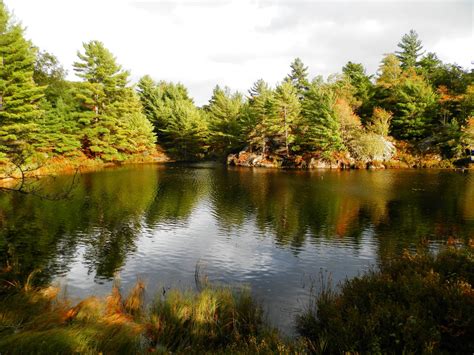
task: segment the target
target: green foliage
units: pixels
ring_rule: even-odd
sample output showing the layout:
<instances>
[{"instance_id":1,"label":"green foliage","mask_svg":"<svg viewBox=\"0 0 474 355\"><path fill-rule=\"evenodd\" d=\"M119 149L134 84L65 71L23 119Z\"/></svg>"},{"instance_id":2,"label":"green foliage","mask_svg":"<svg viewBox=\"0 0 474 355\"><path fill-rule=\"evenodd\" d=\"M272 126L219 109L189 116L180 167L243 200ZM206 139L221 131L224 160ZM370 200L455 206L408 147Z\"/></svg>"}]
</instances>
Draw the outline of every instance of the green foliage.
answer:
<instances>
[{"instance_id":1,"label":"green foliage","mask_svg":"<svg viewBox=\"0 0 474 355\"><path fill-rule=\"evenodd\" d=\"M400 43L397 44L401 51L396 52L397 56L401 63L402 68L406 69L411 67L415 67L418 63L418 58L423 54L422 50L423 48L422 43L418 36L417 32L412 29L409 33L403 36Z\"/></svg>"},{"instance_id":2,"label":"green foliage","mask_svg":"<svg viewBox=\"0 0 474 355\"><path fill-rule=\"evenodd\" d=\"M413 70L409 70L402 75L399 82L392 91L393 112L392 125L392 133L394 137L409 140L415 140L426 137L429 133L429 129L432 122L432 115L431 111L435 103L436 97L431 87L426 82L422 76L416 74Z\"/></svg>"},{"instance_id":3,"label":"green foliage","mask_svg":"<svg viewBox=\"0 0 474 355\"><path fill-rule=\"evenodd\" d=\"M372 162L377 161L379 162L389 160L392 156L394 152L394 148L383 136L372 131L367 132L362 130L355 135L353 139L349 140L346 144L347 145L352 157L358 161L363 162Z\"/></svg>"},{"instance_id":4,"label":"green foliage","mask_svg":"<svg viewBox=\"0 0 474 355\"><path fill-rule=\"evenodd\" d=\"M186 89L183 85L164 82L155 83L149 76L142 77L138 84L138 93L148 119L153 123L155 132L157 133L159 141L167 150L170 154L179 159L189 160L203 157L207 150L208 125L208 119L206 114L197 108L189 97Z\"/></svg>"},{"instance_id":5,"label":"green foliage","mask_svg":"<svg viewBox=\"0 0 474 355\"><path fill-rule=\"evenodd\" d=\"M285 82L291 83L295 87L299 99L302 99L304 94L308 89L310 84L308 78L308 67L306 67L300 58L297 58L290 64L291 72L285 79Z\"/></svg>"},{"instance_id":6,"label":"green foliage","mask_svg":"<svg viewBox=\"0 0 474 355\"><path fill-rule=\"evenodd\" d=\"M174 102L171 107L171 115L165 127L161 129L166 138L165 145L170 153L185 160L189 160L198 158L202 158L207 150L208 125L207 118L204 112L197 109L191 101L183 100Z\"/></svg>"},{"instance_id":7,"label":"green foliage","mask_svg":"<svg viewBox=\"0 0 474 355\"><path fill-rule=\"evenodd\" d=\"M392 117L392 113L383 109L379 107L375 107L373 111L372 118L371 116L370 122L367 127L369 131L373 132L381 136L386 137L389 135L390 125Z\"/></svg>"},{"instance_id":8,"label":"green foliage","mask_svg":"<svg viewBox=\"0 0 474 355\"><path fill-rule=\"evenodd\" d=\"M35 56L35 51L30 43L24 38L23 30L19 25L12 22L3 2L0 2L0 153L7 154L23 152L27 147L35 142L38 120L44 115L39 103L44 94L44 88L36 85L33 79Z\"/></svg>"},{"instance_id":9,"label":"green foliage","mask_svg":"<svg viewBox=\"0 0 474 355\"><path fill-rule=\"evenodd\" d=\"M272 161L272 154L298 160L304 153L317 151L327 157L340 153L346 156L346 148L354 151L360 136L365 138L359 149L365 150L372 134L409 141L416 149L436 153L448 158L459 156L466 145L465 131L474 109L472 90L474 74L455 64L444 64L433 52L423 55L422 44L414 30L404 35L398 45L399 51L384 56L374 83L362 64L349 61L342 69L342 74L331 75L326 84L320 79L309 83L308 69L298 57L290 64L291 72L275 90L262 80L257 81L249 91L248 97L216 87L208 104L202 108L196 106L183 85L160 81L156 82L146 75L138 83L138 97L128 82L130 73L121 67L111 52L99 40L85 43L73 67L81 82L66 81L66 72L54 55L36 48L24 38L22 27L12 21L4 3L0 3L0 158L32 152L38 156L84 156L101 161L125 161L131 156L146 156L153 153L156 139L172 158L188 160L220 157L243 150L260 152Z\"/></svg>"},{"instance_id":10,"label":"green foliage","mask_svg":"<svg viewBox=\"0 0 474 355\"><path fill-rule=\"evenodd\" d=\"M333 93L326 87L317 83L313 83L306 94L302 106L302 112L305 125L305 129L302 140L302 143L311 150L321 150L327 152L335 152L344 149L343 140L342 141L340 122L337 118L334 108L336 99Z\"/></svg>"},{"instance_id":11,"label":"green foliage","mask_svg":"<svg viewBox=\"0 0 474 355\"><path fill-rule=\"evenodd\" d=\"M230 153L243 147L245 137L242 136L242 118L244 105L243 96L239 93L231 94L229 89L223 90L217 85L206 109L209 117L209 126L210 134L209 143L213 151L219 155Z\"/></svg>"},{"instance_id":12,"label":"green foliage","mask_svg":"<svg viewBox=\"0 0 474 355\"><path fill-rule=\"evenodd\" d=\"M389 352L406 353L443 352L470 353L474 347L472 332L474 325L473 277L474 273L474 257L471 249L447 249L435 256L423 250L414 255L407 252L401 257L383 262L379 271L373 271L342 283L339 294L326 284L307 311L297 319L297 327L300 334L308 338L311 344L326 343L328 353L354 352L365 353L384 353Z\"/></svg>"},{"instance_id":13,"label":"green foliage","mask_svg":"<svg viewBox=\"0 0 474 355\"><path fill-rule=\"evenodd\" d=\"M372 108L373 104L372 101L372 97L374 94L374 86L371 81L371 77L367 75L364 67L362 64L349 61L342 69L344 76L348 79L350 83L355 89L354 96L359 102L357 112L361 117L365 118L371 115Z\"/></svg>"},{"instance_id":14,"label":"green foliage","mask_svg":"<svg viewBox=\"0 0 474 355\"><path fill-rule=\"evenodd\" d=\"M270 122L275 115L275 94L269 87L267 83L260 79L253 86L249 91L250 96L246 119L245 120L244 127L251 152L253 149L260 150L265 155L271 134Z\"/></svg>"},{"instance_id":15,"label":"green foliage","mask_svg":"<svg viewBox=\"0 0 474 355\"><path fill-rule=\"evenodd\" d=\"M77 101L80 105L80 109L75 113L75 117L78 121L81 134L81 149L88 157L101 159L107 161L124 160L127 155L134 153L140 153L152 150L155 140L151 126L142 112L140 101L132 89L126 86L129 73L124 71L117 65L113 56L100 41L92 41L84 44L85 54L77 53L80 61L74 63L74 69L79 77L84 78L84 82L74 85L72 90Z\"/></svg>"},{"instance_id":16,"label":"green foliage","mask_svg":"<svg viewBox=\"0 0 474 355\"><path fill-rule=\"evenodd\" d=\"M397 57L393 54L388 54L382 59L381 64L379 68L378 76L376 81L376 85L384 89L388 89L398 84L402 71L400 64L400 62Z\"/></svg>"},{"instance_id":17,"label":"green foliage","mask_svg":"<svg viewBox=\"0 0 474 355\"><path fill-rule=\"evenodd\" d=\"M471 147L474 146L474 116L473 118L472 116L466 125L465 129L463 131L463 137L466 144L466 145Z\"/></svg>"},{"instance_id":18,"label":"green foliage","mask_svg":"<svg viewBox=\"0 0 474 355\"><path fill-rule=\"evenodd\" d=\"M269 118L269 129L271 132L271 136L273 143L276 147L273 149L277 152L283 149L287 157L290 155L290 151L295 151L299 150L299 146L295 144L298 136L298 130L300 127L301 120L300 116L301 106L298 96L297 90L290 82L284 82L278 86L275 93L274 110L274 116Z\"/></svg>"},{"instance_id":19,"label":"green foliage","mask_svg":"<svg viewBox=\"0 0 474 355\"><path fill-rule=\"evenodd\" d=\"M37 51L33 77L36 84L45 87L45 98L54 108L58 100L63 100L69 88L69 84L65 79L67 72L61 65L58 59L50 53L43 51Z\"/></svg>"}]
</instances>

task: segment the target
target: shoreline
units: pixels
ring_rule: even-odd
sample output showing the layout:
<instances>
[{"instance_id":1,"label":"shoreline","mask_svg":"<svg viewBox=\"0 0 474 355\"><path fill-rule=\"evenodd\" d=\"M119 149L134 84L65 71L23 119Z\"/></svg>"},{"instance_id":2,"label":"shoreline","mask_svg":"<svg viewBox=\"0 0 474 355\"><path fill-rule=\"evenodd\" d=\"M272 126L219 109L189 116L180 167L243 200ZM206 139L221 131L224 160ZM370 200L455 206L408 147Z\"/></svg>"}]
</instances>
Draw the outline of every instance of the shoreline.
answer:
<instances>
[{"instance_id":1,"label":"shoreline","mask_svg":"<svg viewBox=\"0 0 474 355\"><path fill-rule=\"evenodd\" d=\"M77 158L55 157L47 159L35 169L31 170L26 174L26 178L36 178L59 175L69 175L77 173L85 173L131 165L176 163L181 164L192 164L208 162L219 163L226 167L267 169L274 170L315 171L334 170L332 171L355 170L437 170L468 171L474 170L474 163L466 166L455 166L452 161L442 160L436 162L419 160L411 165L399 160L393 160L382 162L363 162L331 161L311 158L309 163L300 156L292 156L285 165L281 163L285 158L270 155L265 157L251 153L243 152L236 154L230 154L225 161L221 159L189 161L182 161L170 159L163 151L149 156L132 156L128 159L120 162L107 162L81 157ZM19 176L0 176L0 187L9 187L13 181L18 181ZM5 173L0 167L0 175ZM245 153L244 158L240 156Z\"/></svg>"},{"instance_id":2,"label":"shoreline","mask_svg":"<svg viewBox=\"0 0 474 355\"><path fill-rule=\"evenodd\" d=\"M174 161L161 151L154 154L147 156L132 156L128 159L120 162L105 162L100 160L90 159L83 156L75 158L61 157L48 158L43 162L30 166L27 167L28 170L25 175L25 179L38 178L59 175L70 175L78 173L85 173L97 171L105 169L137 164L146 164L165 163ZM8 174L6 170L6 164L0 168L0 187L11 187L15 181L21 180L19 169L13 169L12 173Z\"/></svg>"},{"instance_id":3,"label":"shoreline","mask_svg":"<svg viewBox=\"0 0 474 355\"><path fill-rule=\"evenodd\" d=\"M349 157L341 156L331 160L324 158L317 154L310 154L296 155L287 157L274 154L265 154L265 155L244 151L234 154L228 154L225 165L229 166L255 168L263 168L289 170L374 170L397 169L432 169L455 170L474 170L474 164L467 161L463 163L462 159L457 161L440 159L429 156L425 157L421 156L412 156L394 157L393 159L382 161L358 161Z\"/></svg>"}]
</instances>

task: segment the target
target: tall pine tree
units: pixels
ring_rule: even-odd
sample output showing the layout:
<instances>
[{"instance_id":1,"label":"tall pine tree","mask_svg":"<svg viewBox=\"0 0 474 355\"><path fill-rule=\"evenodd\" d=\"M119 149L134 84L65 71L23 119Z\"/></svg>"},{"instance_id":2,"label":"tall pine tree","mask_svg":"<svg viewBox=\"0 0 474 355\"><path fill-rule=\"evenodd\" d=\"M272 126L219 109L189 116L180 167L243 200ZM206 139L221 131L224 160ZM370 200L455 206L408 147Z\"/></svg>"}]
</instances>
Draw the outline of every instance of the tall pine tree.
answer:
<instances>
[{"instance_id":1,"label":"tall pine tree","mask_svg":"<svg viewBox=\"0 0 474 355\"><path fill-rule=\"evenodd\" d=\"M210 143L212 149L218 153L222 153L226 154L234 150L242 147L242 132L241 117L243 109L243 99L240 93L231 94L228 88L223 90L218 86L216 86L206 111L209 113Z\"/></svg>"},{"instance_id":2,"label":"tall pine tree","mask_svg":"<svg viewBox=\"0 0 474 355\"><path fill-rule=\"evenodd\" d=\"M298 94L297 89L288 82L284 82L277 87L275 94L275 115L269 120L270 124L270 129L272 133L272 139L277 145L277 150L281 150L282 145L286 156L289 156L291 151L299 150L299 147L293 143L295 143L297 139L300 120L301 104L298 98Z\"/></svg>"},{"instance_id":3,"label":"tall pine tree","mask_svg":"<svg viewBox=\"0 0 474 355\"><path fill-rule=\"evenodd\" d=\"M153 124L160 142L164 147L174 158L188 160L193 160L197 158L202 158L207 151L208 129L208 122L206 113L195 106L192 99L189 96L186 88L181 84L168 83L163 81L156 83L148 76L141 78L138 84L138 93L146 115Z\"/></svg>"},{"instance_id":4,"label":"tall pine tree","mask_svg":"<svg viewBox=\"0 0 474 355\"><path fill-rule=\"evenodd\" d=\"M78 121L82 128L81 145L83 153L92 158L100 158L107 161L124 160L128 154L141 153L152 149L155 139L152 133L152 125L147 123L147 119L141 112L142 108L138 98L131 88L127 86L129 73L125 71L116 63L116 59L104 46L101 42L93 41L84 44L84 53L78 52L79 61L73 64L76 74L85 81L74 86L74 93L82 109L77 114Z\"/></svg>"},{"instance_id":5,"label":"tall pine tree","mask_svg":"<svg viewBox=\"0 0 474 355\"><path fill-rule=\"evenodd\" d=\"M285 79L285 81L289 82L296 88L298 95L299 99L303 99L304 93L309 89L308 72L308 67L305 66L300 58L296 58L290 65L291 71L289 75Z\"/></svg>"},{"instance_id":6,"label":"tall pine tree","mask_svg":"<svg viewBox=\"0 0 474 355\"><path fill-rule=\"evenodd\" d=\"M35 52L30 42L25 39L20 25L12 23L8 12L3 2L0 0L0 150L2 155L23 153L35 140L34 134L37 129L37 124L44 112L39 108L39 102L44 94L44 88L36 85L33 79L35 56Z\"/></svg>"},{"instance_id":7,"label":"tall pine tree","mask_svg":"<svg viewBox=\"0 0 474 355\"><path fill-rule=\"evenodd\" d=\"M58 154L75 155L80 147L80 143L78 135L78 124L74 117L74 113L77 109L73 95L71 93L71 83L66 80L66 71L60 64L58 60L54 55L44 51L38 53L36 58L34 75L34 79L37 84L45 87L45 95L41 102L41 108L46 112L38 124L38 130L37 137L38 141L36 149L49 154Z\"/></svg>"},{"instance_id":8,"label":"tall pine tree","mask_svg":"<svg viewBox=\"0 0 474 355\"><path fill-rule=\"evenodd\" d=\"M412 29L408 33L403 36L400 43L397 44L400 49L401 50L396 52L397 56L401 63L402 68L405 69L410 67L414 67L418 65L418 59L424 52L421 50L423 49L422 42L419 38L417 32Z\"/></svg>"},{"instance_id":9,"label":"tall pine tree","mask_svg":"<svg viewBox=\"0 0 474 355\"><path fill-rule=\"evenodd\" d=\"M249 103L245 123L245 129L248 143L249 143L251 152L254 148L261 151L264 156L267 151L267 147L272 134L271 129L271 122L270 122L275 115L275 100L274 93L270 88L266 82L260 79L253 86L249 91Z\"/></svg>"},{"instance_id":10,"label":"tall pine tree","mask_svg":"<svg viewBox=\"0 0 474 355\"><path fill-rule=\"evenodd\" d=\"M306 149L310 150L319 150L330 154L344 149L343 140L341 134L341 128L334 109L336 98L333 92L321 84L315 82L310 87L303 102L302 112L304 121L304 132L302 140Z\"/></svg>"}]
</instances>

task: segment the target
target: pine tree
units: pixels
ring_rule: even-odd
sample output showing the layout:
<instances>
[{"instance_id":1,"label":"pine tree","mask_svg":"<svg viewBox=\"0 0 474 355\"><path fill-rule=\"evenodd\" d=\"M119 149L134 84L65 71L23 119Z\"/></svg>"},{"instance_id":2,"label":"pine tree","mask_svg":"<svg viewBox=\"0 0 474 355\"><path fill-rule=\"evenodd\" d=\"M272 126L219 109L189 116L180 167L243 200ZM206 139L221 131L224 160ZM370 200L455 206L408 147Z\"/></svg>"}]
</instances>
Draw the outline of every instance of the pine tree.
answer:
<instances>
[{"instance_id":1,"label":"pine tree","mask_svg":"<svg viewBox=\"0 0 474 355\"><path fill-rule=\"evenodd\" d=\"M209 115L210 143L212 150L226 154L236 149L241 148L242 144L242 133L241 118L243 106L243 99L240 93L231 94L229 89L222 90L219 86L216 86L207 109Z\"/></svg>"},{"instance_id":2,"label":"pine tree","mask_svg":"<svg viewBox=\"0 0 474 355\"><path fill-rule=\"evenodd\" d=\"M206 116L204 112L197 109L191 101L185 100L181 100L173 102L172 114L168 123L162 130L166 135L167 139L167 147L169 152L173 155L181 159L190 160L201 158L204 156L208 148L207 144L208 132L208 124Z\"/></svg>"},{"instance_id":3,"label":"pine tree","mask_svg":"<svg viewBox=\"0 0 474 355\"><path fill-rule=\"evenodd\" d=\"M362 64L349 61L342 69L344 77L349 80L350 84L354 87L354 95L358 102L357 113L366 120L369 118L373 110L372 97L374 94L374 86L371 81L371 76L366 75L366 71Z\"/></svg>"},{"instance_id":4,"label":"pine tree","mask_svg":"<svg viewBox=\"0 0 474 355\"><path fill-rule=\"evenodd\" d=\"M303 143L308 150L320 150L328 154L339 151L344 149L344 146L340 130L341 128L334 110L336 99L333 92L324 87L319 83L313 83L306 94L302 107L302 111L304 122L304 128Z\"/></svg>"},{"instance_id":5,"label":"pine tree","mask_svg":"<svg viewBox=\"0 0 474 355\"><path fill-rule=\"evenodd\" d=\"M298 94L296 89L290 82L284 82L277 87L275 94L275 115L269 119L270 126L270 130L272 134L272 138L279 146L283 145L286 156L290 156L290 150L299 150L298 146L293 145L297 139L298 132L298 128L300 121L301 104L298 98Z\"/></svg>"},{"instance_id":6,"label":"pine tree","mask_svg":"<svg viewBox=\"0 0 474 355\"><path fill-rule=\"evenodd\" d=\"M271 90L266 82L260 79L253 86L249 91L249 103L244 127L246 132L247 140L250 146L250 150L252 151L254 147L261 151L264 156L267 151L269 140L272 134L270 125L270 121L275 115L275 111L274 92Z\"/></svg>"},{"instance_id":7,"label":"pine tree","mask_svg":"<svg viewBox=\"0 0 474 355\"><path fill-rule=\"evenodd\" d=\"M164 127L164 122L162 122L162 116L163 94L161 89L160 91L156 84L150 76L146 75L140 79L137 85L137 89L140 100L141 101L144 113L148 119L153 124L155 128L155 132L160 136L160 128Z\"/></svg>"},{"instance_id":8,"label":"pine tree","mask_svg":"<svg viewBox=\"0 0 474 355\"><path fill-rule=\"evenodd\" d=\"M302 99L304 94L308 89L309 85L308 76L308 68L303 63L300 58L297 58L290 64L291 72L285 79L285 81L289 82L296 88L298 95L299 99Z\"/></svg>"},{"instance_id":9,"label":"pine tree","mask_svg":"<svg viewBox=\"0 0 474 355\"><path fill-rule=\"evenodd\" d=\"M153 147L155 138L152 132L152 127L146 121L146 117L141 113L142 108L138 99L130 87L126 87L129 73L125 71L116 63L116 59L104 46L101 42L93 41L84 44L85 54L78 52L79 61L73 64L75 72L85 81L74 86L74 94L80 104L81 110L76 115L81 128L81 149L88 157L99 158L109 161L118 160L124 160L128 154L142 152ZM139 140L141 144L136 145Z\"/></svg>"},{"instance_id":10,"label":"pine tree","mask_svg":"<svg viewBox=\"0 0 474 355\"><path fill-rule=\"evenodd\" d=\"M71 83L66 80L66 71L60 64L58 60L54 55L44 51L37 53L34 74L34 79L35 83L45 87L45 95L41 102L41 108L45 113L38 124L38 128L36 150L53 154L64 154L71 155L75 154L80 147L80 143L78 135L78 125L73 114L77 108L71 90Z\"/></svg>"},{"instance_id":11,"label":"pine tree","mask_svg":"<svg viewBox=\"0 0 474 355\"><path fill-rule=\"evenodd\" d=\"M433 113L431 112L436 101L436 97L431 87L422 76L419 75L412 69L404 73L400 78L400 80L391 93L392 97L390 101L393 102L392 134L396 139L418 140L429 135L429 129L432 122Z\"/></svg>"},{"instance_id":12,"label":"pine tree","mask_svg":"<svg viewBox=\"0 0 474 355\"><path fill-rule=\"evenodd\" d=\"M186 88L181 84L176 84L164 82L155 83L149 76L142 77L138 84L138 93L146 115L153 124L160 143L165 147L168 153L179 159L189 160L203 157L208 148L207 144L208 136L208 122L206 113L200 110L194 105L193 101L189 96Z\"/></svg>"},{"instance_id":13,"label":"pine tree","mask_svg":"<svg viewBox=\"0 0 474 355\"><path fill-rule=\"evenodd\" d=\"M412 29L409 33L403 36L400 43L398 43L398 47L402 50L396 52L397 56L401 63L402 68L404 69L417 66L418 62L418 58L424 53L422 50L423 48L422 43L418 36L417 32Z\"/></svg>"},{"instance_id":14,"label":"pine tree","mask_svg":"<svg viewBox=\"0 0 474 355\"><path fill-rule=\"evenodd\" d=\"M17 24L11 23L9 14L5 7L4 3L0 0L0 154L20 153L35 141L34 133L37 129L37 124L43 113L39 106L39 102L44 94L44 88L36 85L33 79L35 56L31 43L26 40L23 35L23 29Z\"/></svg>"}]
</instances>

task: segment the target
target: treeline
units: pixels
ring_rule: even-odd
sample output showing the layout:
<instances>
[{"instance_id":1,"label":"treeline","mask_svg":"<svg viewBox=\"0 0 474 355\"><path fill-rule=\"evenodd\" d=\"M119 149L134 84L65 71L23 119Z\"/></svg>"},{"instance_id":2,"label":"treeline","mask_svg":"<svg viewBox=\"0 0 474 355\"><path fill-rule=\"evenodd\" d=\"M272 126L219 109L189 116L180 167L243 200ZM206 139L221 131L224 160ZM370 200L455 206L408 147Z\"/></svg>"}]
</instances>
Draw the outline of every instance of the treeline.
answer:
<instances>
[{"instance_id":1,"label":"treeline","mask_svg":"<svg viewBox=\"0 0 474 355\"><path fill-rule=\"evenodd\" d=\"M445 64L433 53L425 53L418 35L413 31L403 36L396 52L383 56L377 75L368 75L362 64L349 62L342 68L342 72L325 79L319 77L309 80L307 67L298 58L293 61L290 73L274 88L262 80L258 80L246 95L216 86L208 105L197 107L183 85L162 81L157 82L146 75L134 86L129 83L129 73L118 64L115 57L98 41L86 42L73 67L81 82L66 81L66 72L53 55L40 51L25 39L21 26L12 22L4 4L0 2L0 150L3 157L28 152L47 156L84 156L105 161L123 161L132 155L153 155L157 143L173 158L186 160L221 157L244 150L255 153L289 158L306 154L316 154L327 160L344 157L359 161L387 160L391 158L399 141L419 152L432 153L448 159L462 157L464 148L474 143L474 74L455 64Z\"/></svg>"},{"instance_id":2,"label":"treeline","mask_svg":"<svg viewBox=\"0 0 474 355\"><path fill-rule=\"evenodd\" d=\"M155 138L152 125L143 112L138 95L132 86L128 84L129 73L121 68L112 54L99 41L92 41L84 44L83 52L78 52L78 59L73 65L76 75L83 80L79 82L67 81L65 71L54 56L48 53L39 51L25 38L22 27L12 21L2 1L0 4L0 153L4 159L25 155L29 157L36 155L49 157L57 155L76 156L81 153L90 158L97 158L107 161L120 161L133 154L151 152L155 149Z\"/></svg>"}]
</instances>

